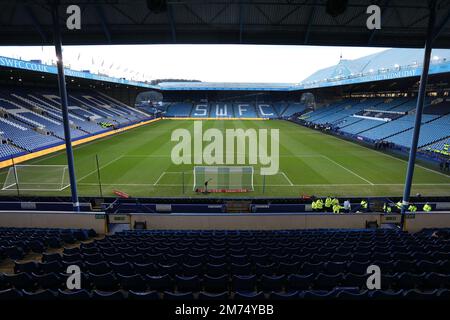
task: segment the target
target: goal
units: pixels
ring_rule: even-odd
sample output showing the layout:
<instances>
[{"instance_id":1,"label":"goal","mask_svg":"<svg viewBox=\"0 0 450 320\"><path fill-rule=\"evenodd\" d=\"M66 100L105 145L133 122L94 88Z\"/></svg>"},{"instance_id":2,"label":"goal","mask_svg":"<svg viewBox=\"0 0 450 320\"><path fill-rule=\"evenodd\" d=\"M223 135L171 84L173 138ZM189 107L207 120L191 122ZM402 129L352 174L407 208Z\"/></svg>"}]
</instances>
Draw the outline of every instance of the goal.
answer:
<instances>
[{"instance_id":1,"label":"goal","mask_svg":"<svg viewBox=\"0 0 450 320\"><path fill-rule=\"evenodd\" d=\"M11 190L18 189L22 191L61 191L69 187L70 183L68 171L68 167L65 165L16 165L9 168L2 190Z\"/></svg>"},{"instance_id":2,"label":"goal","mask_svg":"<svg viewBox=\"0 0 450 320\"><path fill-rule=\"evenodd\" d=\"M204 191L205 187L205 182L208 181L208 190L211 192L245 192L254 190L253 180L254 174L254 169L250 166L243 167L231 166L195 166L193 171L194 179L193 191Z\"/></svg>"}]
</instances>

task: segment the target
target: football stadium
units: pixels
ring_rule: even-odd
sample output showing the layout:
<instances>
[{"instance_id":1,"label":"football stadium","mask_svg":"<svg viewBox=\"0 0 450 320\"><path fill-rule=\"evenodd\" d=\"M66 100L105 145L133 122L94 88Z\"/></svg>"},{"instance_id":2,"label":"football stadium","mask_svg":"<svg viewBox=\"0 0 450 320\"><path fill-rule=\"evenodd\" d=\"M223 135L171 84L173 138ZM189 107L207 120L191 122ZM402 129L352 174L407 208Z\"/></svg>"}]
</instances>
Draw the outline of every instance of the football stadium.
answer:
<instances>
[{"instance_id":1,"label":"football stadium","mask_svg":"<svg viewBox=\"0 0 450 320\"><path fill-rule=\"evenodd\" d=\"M276 301L347 300L448 300L450 296L450 81L450 6L447 0L372 2L364 0L272 1L118 1L48 1L0 2L0 241L0 300L18 301L33 300L152 300L161 303L176 300L163 317L195 314L179 301L205 305L212 300L243 304L242 300L258 300L258 308L246 314L277 316ZM142 73L140 78L114 76L111 67L102 73L66 65L64 57L71 46L103 45L113 52L116 45L138 44L245 45L375 47L384 49L349 60L341 55L337 63L320 68L318 60L300 62L315 68L312 74L295 82L226 82L174 79L157 80ZM52 46L54 61L2 55L2 47ZM261 56L268 47L260 46Z\"/></svg>"}]
</instances>

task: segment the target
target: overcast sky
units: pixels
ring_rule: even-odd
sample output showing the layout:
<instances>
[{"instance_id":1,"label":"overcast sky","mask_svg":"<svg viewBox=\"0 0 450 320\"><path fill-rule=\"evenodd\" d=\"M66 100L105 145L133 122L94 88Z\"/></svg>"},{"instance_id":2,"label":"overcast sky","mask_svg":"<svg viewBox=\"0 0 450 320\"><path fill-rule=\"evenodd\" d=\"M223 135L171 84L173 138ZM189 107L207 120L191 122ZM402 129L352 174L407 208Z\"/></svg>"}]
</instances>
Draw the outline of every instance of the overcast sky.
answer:
<instances>
[{"instance_id":1,"label":"overcast sky","mask_svg":"<svg viewBox=\"0 0 450 320\"><path fill-rule=\"evenodd\" d=\"M121 46L64 46L63 51L65 64L70 64L72 69L98 71L113 76L130 78L131 76L139 80L165 79L169 78L186 79L193 79L211 82L246 82L291 83L299 82L318 70L338 63L341 55L345 59L354 59L385 50L378 48L339 47L285 46L229 45L123 45ZM55 59L54 47L0 47L0 56L14 57L27 60L32 59L40 59L47 62Z\"/></svg>"}]
</instances>

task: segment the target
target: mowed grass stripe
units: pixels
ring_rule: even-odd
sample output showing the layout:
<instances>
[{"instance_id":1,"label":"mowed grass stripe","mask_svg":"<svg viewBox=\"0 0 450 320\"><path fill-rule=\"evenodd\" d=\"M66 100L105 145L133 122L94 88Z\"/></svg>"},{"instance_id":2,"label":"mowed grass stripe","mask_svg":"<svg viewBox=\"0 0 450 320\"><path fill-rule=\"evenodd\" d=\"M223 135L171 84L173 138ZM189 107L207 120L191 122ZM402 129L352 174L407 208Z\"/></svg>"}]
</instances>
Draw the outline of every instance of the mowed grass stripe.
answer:
<instances>
[{"instance_id":1,"label":"mowed grass stripe","mask_svg":"<svg viewBox=\"0 0 450 320\"><path fill-rule=\"evenodd\" d=\"M225 130L235 128L280 129L280 171L278 175L266 178L266 188L263 194L263 178L255 174L255 191L248 194L234 194L238 197L243 196L289 196L296 197L302 194L349 196L398 196L402 194L406 168L406 161L377 151L285 121L274 120L268 121L203 121L203 132L209 128L217 128L225 134ZM134 196L187 196L206 197L193 193L192 188L193 178L192 171L193 165L174 165L170 157L171 151L175 143L170 141L172 131L178 128L186 128L192 133L194 120L163 120L154 123L83 145L74 148L76 171L79 183L79 191L81 196L97 196L99 192L95 155L99 156L104 195L113 195L113 190L118 189ZM414 182L412 193L420 193L424 195L450 195L450 177L427 168L416 166ZM65 151L30 161L25 164L66 164ZM22 194L53 195L69 195L70 189L55 193L29 192ZM13 189L0 194L15 194ZM213 196L230 196L230 194L217 194ZM254 171L259 172L260 166L256 165Z\"/></svg>"}]
</instances>

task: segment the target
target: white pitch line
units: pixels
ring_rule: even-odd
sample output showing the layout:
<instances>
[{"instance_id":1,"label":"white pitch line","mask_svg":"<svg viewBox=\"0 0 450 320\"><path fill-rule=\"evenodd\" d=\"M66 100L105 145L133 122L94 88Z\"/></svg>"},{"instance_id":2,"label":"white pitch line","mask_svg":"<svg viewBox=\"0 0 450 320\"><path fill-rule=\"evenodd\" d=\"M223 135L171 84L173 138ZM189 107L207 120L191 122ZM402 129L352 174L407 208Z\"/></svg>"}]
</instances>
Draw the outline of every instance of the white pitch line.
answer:
<instances>
[{"instance_id":1,"label":"white pitch line","mask_svg":"<svg viewBox=\"0 0 450 320\"><path fill-rule=\"evenodd\" d=\"M163 172L162 172L158 179L156 181L153 185L154 186L156 186L161 179L166 173L165 171Z\"/></svg>"},{"instance_id":2,"label":"white pitch line","mask_svg":"<svg viewBox=\"0 0 450 320\"><path fill-rule=\"evenodd\" d=\"M120 156L114 159L99 167L98 170L100 170L106 167L124 157L123 156L123 155ZM77 185L78 183L78 182L97 172L97 168L89 173L78 179L77 180Z\"/></svg>"},{"instance_id":3,"label":"white pitch line","mask_svg":"<svg viewBox=\"0 0 450 320\"><path fill-rule=\"evenodd\" d=\"M365 147L366 149L375 153L378 154L385 155L383 156L389 157L402 162L408 163L408 161L400 158L395 157L389 154L376 150ZM422 166L419 164L415 163L415 166L419 167L423 169L442 176L446 177L450 179L450 176L447 175L438 171ZM355 146L359 145L355 142L348 141L344 139L341 139L333 135L328 135L331 137L337 140L342 141L348 144Z\"/></svg>"},{"instance_id":4,"label":"white pitch line","mask_svg":"<svg viewBox=\"0 0 450 320\"><path fill-rule=\"evenodd\" d=\"M371 185L375 185L372 182L364 178L353 171L338 163L327 156L323 155L321 156L333 163L337 165L347 171L351 173L361 179L365 181Z\"/></svg>"},{"instance_id":5,"label":"white pitch line","mask_svg":"<svg viewBox=\"0 0 450 320\"><path fill-rule=\"evenodd\" d=\"M281 173L286 179L291 186L295 186L294 185L292 182L284 172L282 171Z\"/></svg>"}]
</instances>

